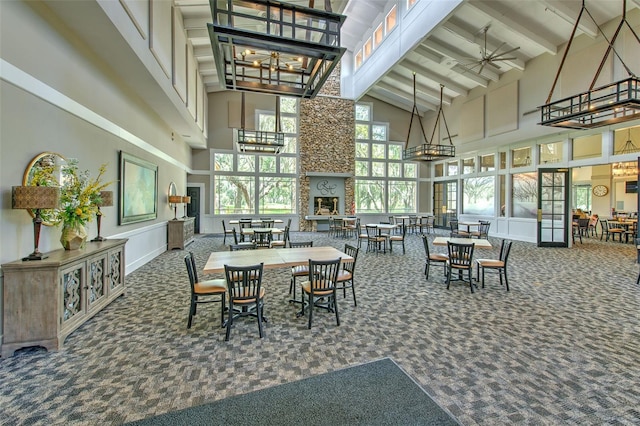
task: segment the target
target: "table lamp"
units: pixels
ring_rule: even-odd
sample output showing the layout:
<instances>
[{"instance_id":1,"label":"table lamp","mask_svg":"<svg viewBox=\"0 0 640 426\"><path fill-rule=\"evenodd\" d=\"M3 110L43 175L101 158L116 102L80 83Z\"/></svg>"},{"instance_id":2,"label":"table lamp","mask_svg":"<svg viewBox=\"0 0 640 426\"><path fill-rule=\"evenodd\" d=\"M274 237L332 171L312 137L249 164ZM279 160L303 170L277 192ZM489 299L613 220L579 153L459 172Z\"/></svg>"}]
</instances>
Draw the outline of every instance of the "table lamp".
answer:
<instances>
[{"instance_id":1,"label":"table lamp","mask_svg":"<svg viewBox=\"0 0 640 426\"><path fill-rule=\"evenodd\" d=\"M189 196L182 196L182 203L184 203L184 214L183 218L186 218L187 216L187 205L190 204L191 200L191 197Z\"/></svg>"},{"instance_id":2,"label":"table lamp","mask_svg":"<svg viewBox=\"0 0 640 426\"><path fill-rule=\"evenodd\" d=\"M177 204L182 202L182 196L176 195L170 195L169 194L168 199L170 205L173 204L174 212L174 219L172 220L177 220Z\"/></svg>"},{"instance_id":3,"label":"table lamp","mask_svg":"<svg viewBox=\"0 0 640 426\"><path fill-rule=\"evenodd\" d=\"M34 209L34 215L33 221L34 231L34 251L29 256L22 258L23 261L40 260L47 258L48 256L40 252L38 247L41 227L42 224L41 209L48 209L57 208L59 204L60 192L59 187L33 186L17 186L12 188L12 209Z\"/></svg>"},{"instance_id":4,"label":"table lamp","mask_svg":"<svg viewBox=\"0 0 640 426\"><path fill-rule=\"evenodd\" d=\"M97 237L90 241L94 242L98 241L104 241L107 239L100 235L101 227L101 219L102 215L100 207L108 207L113 206L113 191L100 191L100 197L101 201L96 204L98 208L96 213L97 227Z\"/></svg>"}]
</instances>

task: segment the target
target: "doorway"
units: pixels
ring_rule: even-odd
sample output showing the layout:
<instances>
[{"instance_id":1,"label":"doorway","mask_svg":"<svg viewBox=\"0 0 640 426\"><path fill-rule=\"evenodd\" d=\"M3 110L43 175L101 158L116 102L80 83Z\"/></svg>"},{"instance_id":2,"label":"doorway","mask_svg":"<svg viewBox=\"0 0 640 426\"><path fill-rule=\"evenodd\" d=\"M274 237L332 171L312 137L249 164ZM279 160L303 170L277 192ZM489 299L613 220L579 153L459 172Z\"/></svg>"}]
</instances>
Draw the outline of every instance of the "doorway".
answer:
<instances>
[{"instance_id":1,"label":"doorway","mask_svg":"<svg viewBox=\"0 0 640 426\"><path fill-rule=\"evenodd\" d=\"M199 187L187 187L187 196L191 196L191 202L187 206L187 217L195 217L194 224L194 233L199 235L200 231L200 205L201 201L200 196L201 192Z\"/></svg>"},{"instance_id":2,"label":"doorway","mask_svg":"<svg viewBox=\"0 0 640 426\"><path fill-rule=\"evenodd\" d=\"M457 217L457 181L434 182L433 195L434 226L447 228L451 219Z\"/></svg>"},{"instance_id":3,"label":"doorway","mask_svg":"<svg viewBox=\"0 0 640 426\"><path fill-rule=\"evenodd\" d=\"M571 218L569 216L569 202L570 186L569 169L565 168L560 168L556 169L538 169L538 176L537 242L538 247L568 247L568 243L572 224Z\"/></svg>"}]
</instances>

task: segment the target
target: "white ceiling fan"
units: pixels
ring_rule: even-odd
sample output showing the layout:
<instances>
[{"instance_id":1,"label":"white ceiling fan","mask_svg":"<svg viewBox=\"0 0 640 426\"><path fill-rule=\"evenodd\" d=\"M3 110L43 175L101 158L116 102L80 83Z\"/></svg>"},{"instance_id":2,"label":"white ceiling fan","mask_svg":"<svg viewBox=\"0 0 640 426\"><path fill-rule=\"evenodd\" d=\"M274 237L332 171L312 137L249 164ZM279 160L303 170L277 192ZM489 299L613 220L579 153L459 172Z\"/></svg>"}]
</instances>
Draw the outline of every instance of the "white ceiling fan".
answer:
<instances>
[{"instance_id":1,"label":"white ceiling fan","mask_svg":"<svg viewBox=\"0 0 640 426\"><path fill-rule=\"evenodd\" d=\"M507 55L519 49L519 47L512 48L503 52L499 52L506 43L507 42L502 42L499 46L492 51L487 50L487 33L490 26L486 26L482 29L484 37L484 45L480 45L480 58L470 58L472 61L466 64L460 64L464 67L471 71L473 71L479 67L478 73L479 75L486 66L490 66L500 70L500 66L495 62L514 60L518 58L514 57L508 57Z\"/></svg>"}]
</instances>

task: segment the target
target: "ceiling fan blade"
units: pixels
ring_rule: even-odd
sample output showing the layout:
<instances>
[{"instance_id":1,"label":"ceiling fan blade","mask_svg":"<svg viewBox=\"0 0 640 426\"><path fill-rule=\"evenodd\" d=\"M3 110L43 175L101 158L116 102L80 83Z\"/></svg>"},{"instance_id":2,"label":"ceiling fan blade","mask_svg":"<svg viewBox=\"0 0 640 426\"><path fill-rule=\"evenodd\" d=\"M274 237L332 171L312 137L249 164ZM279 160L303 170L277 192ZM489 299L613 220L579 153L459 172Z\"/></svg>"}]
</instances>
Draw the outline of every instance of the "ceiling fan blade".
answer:
<instances>
[{"instance_id":1,"label":"ceiling fan blade","mask_svg":"<svg viewBox=\"0 0 640 426\"><path fill-rule=\"evenodd\" d=\"M517 60L517 58L515 57L504 57L506 58L499 57L495 57L490 59L490 61L494 62L499 61L504 61Z\"/></svg>"},{"instance_id":2,"label":"ceiling fan blade","mask_svg":"<svg viewBox=\"0 0 640 426\"><path fill-rule=\"evenodd\" d=\"M504 52L502 52L496 55L493 56L495 57L499 57L505 55L506 55L515 51L519 49L521 47L516 47L514 48L513 48Z\"/></svg>"},{"instance_id":3,"label":"ceiling fan blade","mask_svg":"<svg viewBox=\"0 0 640 426\"><path fill-rule=\"evenodd\" d=\"M494 56L498 50L499 51L506 43L507 42L503 42L489 55L488 56L489 58L494 57Z\"/></svg>"}]
</instances>

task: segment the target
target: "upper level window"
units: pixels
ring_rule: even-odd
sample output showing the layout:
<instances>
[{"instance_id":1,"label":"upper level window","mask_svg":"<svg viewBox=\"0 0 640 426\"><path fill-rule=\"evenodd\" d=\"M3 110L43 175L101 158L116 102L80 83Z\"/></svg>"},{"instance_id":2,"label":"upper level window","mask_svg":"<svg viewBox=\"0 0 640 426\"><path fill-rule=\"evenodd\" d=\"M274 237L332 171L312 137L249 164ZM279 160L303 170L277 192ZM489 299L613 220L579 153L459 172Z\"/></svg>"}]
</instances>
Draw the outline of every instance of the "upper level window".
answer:
<instances>
[{"instance_id":1,"label":"upper level window","mask_svg":"<svg viewBox=\"0 0 640 426\"><path fill-rule=\"evenodd\" d=\"M383 25L381 22L376 29L374 33L374 41L375 47L379 46L382 41L384 36L384 32Z\"/></svg>"},{"instance_id":2,"label":"upper level window","mask_svg":"<svg viewBox=\"0 0 640 426\"><path fill-rule=\"evenodd\" d=\"M395 5L394 5L390 12L387 15L385 20L386 26L386 30L387 34L396 26L397 22L397 10Z\"/></svg>"},{"instance_id":3,"label":"upper level window","mask_svg":"<svg viewBox=\"0 0 640 426\"><path fill-rule=\"evenodd\" d=\"M521 167L530 166L532 162L531 161L531 150L530 146L525 148L513 149L512 152L512 167Z\"/></svg>"},{"instance_id":4,"label":"upper level window","mask_svg":"<svg viewBox=\"0 0 640 426\"><path fill-rule=\"evenodd\" d=\"M480 172L494 171L495 169L495 156L494 154L490 154L488 155L484 155L480 157Z\"/></svg>"},{"instance_id":5,"label":"upper level window","mask_svg":"<svg viewBox=\"0 0 640 426\"><path fill-rule=\"evenodd\" d=\"M364 57L367 58L371 55L373 49L372 40L370 37L365 43L364 46Z\"/></svg>"},{"instance_id":6,"label":"upper level window","mask_svg":"<svg viewBox=\"0 0 640 426\"><path fill-rule=\"evenodd\" d=\"M417 0L407 0L407 9L410 9L416 2L417 4Z\"/></svg>"},{"instance_id":7,"label":"upper level window","mask_svg":"<svg viewBox=\"0 0 640 426\"><path fill-rule=\"evenodd\" d=\"M562 161L562 152L563 142L555 142L553 143L545 143L539 145L539 150L540 164L554 163Z\"/></svg>"},{"instance_id":8,"label":"upper level window","mask_svg":"<svg viewBox=\"0 0 640 426\"><path fill-rule=\"evenodd\" d=\"M356 53L355 58L355 67L356 69L360 67L362 64L363 58L362 54L362 50L360 50Z\"/></svg>"},{"instance_id":9,"label":"upper level window","mask_svg":"<svg viewBox=\"0 0 640 426\"><path fill-rule=\"evenodd\" d=\"M356 104L355 111L355 119L358 121L370 121L371 119L371 115L370 113L371 109L371 105L367 104Z\"/></svg>"}]
</instances>

